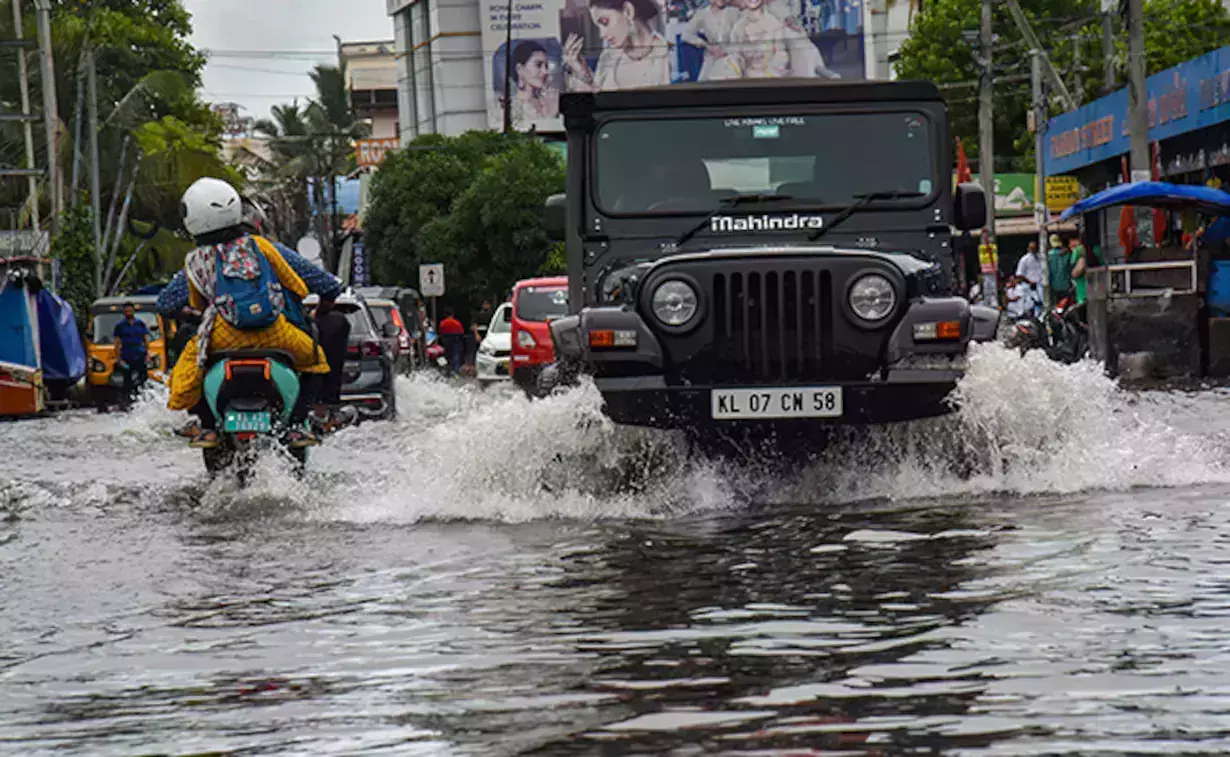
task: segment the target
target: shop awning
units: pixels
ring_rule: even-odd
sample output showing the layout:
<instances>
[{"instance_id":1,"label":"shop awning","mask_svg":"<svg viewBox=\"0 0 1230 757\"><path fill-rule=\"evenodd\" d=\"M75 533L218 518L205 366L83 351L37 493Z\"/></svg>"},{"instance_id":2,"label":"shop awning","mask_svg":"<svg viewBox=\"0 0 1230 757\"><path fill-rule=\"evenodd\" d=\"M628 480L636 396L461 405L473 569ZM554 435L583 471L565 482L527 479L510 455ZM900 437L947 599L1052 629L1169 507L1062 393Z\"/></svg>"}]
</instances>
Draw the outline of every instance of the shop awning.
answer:
<instances>
[{"instance_id":1,"label":"shop awning","mask_svg":"<svg viewBox=\"0 0 1230 757\"><path fill-rule=\"evenodd\" d=\"M1164 182L1149 181L1120 184L1079 201L1062 213L1061 220L1066 220L1074 216L1117 205L1134 205L1178 209L1194 209L1214 215L1230 215L1230 193L1204 186L1177 185Z\"/></svg>"}]
</instances>

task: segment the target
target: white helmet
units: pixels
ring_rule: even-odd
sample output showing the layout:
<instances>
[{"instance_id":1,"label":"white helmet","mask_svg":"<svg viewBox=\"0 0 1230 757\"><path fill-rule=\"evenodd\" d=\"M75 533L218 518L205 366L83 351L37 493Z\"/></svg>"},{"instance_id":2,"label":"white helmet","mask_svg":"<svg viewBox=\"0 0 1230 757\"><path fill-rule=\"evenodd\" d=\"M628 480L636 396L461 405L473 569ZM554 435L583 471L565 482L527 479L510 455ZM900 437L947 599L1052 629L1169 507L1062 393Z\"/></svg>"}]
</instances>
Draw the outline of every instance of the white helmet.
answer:
<instances>
[{"instance_id":1,"label":"white helmet","mask_svg":"<svg viewBox=\"0 0 1230 757\"><path fill-rule=\"evenodd\" d=\"M241 225L243 211L240 195L231 185L224 181L206 177L196 181L186 190L181 200L181 213L184 227L194 237Z\"/></svg>"}]
</instances>

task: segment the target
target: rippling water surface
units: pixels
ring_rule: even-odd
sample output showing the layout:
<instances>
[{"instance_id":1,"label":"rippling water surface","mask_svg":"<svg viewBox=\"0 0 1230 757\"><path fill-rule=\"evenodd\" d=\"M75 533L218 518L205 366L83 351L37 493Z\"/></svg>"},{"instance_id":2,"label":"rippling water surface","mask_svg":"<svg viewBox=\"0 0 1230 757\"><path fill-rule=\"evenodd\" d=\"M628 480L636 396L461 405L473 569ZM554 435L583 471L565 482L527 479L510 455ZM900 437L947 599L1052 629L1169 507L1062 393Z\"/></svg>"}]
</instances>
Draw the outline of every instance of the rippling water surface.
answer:
<instances>
[{"instance_id":1,"label":"rippling water surface","mask_svg":"<svg viewBox=\"0 0 1230 757\"><path fill-rule=\"evenodd\" d=\"M951 418L862 436L805 464L697 459L671 435L614 429L601 418L597 396L588 388L533 404L506 390L485 392L419 379L401 385L402 421L347 430L319 450L301 481L271 458L247 491L205 480L198 456L170 433L180 420L153 397L130 415L80 414L0 426L0 754L245 754L567 755L1230 754L1230 393L1126 394L1086 366L1066 368L985 348L961 388L964 409Z\"/></svg>"}]
</instances>

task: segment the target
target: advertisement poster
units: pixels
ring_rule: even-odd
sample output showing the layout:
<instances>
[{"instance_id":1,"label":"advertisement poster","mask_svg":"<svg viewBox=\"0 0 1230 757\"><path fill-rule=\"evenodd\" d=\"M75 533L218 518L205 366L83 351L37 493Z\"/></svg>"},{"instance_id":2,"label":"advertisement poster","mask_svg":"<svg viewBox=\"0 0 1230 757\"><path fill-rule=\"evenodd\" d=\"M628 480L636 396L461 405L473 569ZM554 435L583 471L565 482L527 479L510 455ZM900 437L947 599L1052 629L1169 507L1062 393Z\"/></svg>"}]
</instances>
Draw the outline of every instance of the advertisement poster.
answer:
<instances>
[{"instance_id":1,"label":"advertisement poster","mask_svg":"<svg viewBox=\"0 0 1230 757\"><path fill-rule=\"evenodd\" d=\"M563 129L559 114L559 94L566 91L601 91L667 85L679 82L771 78L864 79L863 0L484 0L482 7L488 119L490 129L503 128L506 75L512 124L517 131L559 132ZM510 14L512 26L512 48L505 45Z\"/></svg>"}]
</instances>

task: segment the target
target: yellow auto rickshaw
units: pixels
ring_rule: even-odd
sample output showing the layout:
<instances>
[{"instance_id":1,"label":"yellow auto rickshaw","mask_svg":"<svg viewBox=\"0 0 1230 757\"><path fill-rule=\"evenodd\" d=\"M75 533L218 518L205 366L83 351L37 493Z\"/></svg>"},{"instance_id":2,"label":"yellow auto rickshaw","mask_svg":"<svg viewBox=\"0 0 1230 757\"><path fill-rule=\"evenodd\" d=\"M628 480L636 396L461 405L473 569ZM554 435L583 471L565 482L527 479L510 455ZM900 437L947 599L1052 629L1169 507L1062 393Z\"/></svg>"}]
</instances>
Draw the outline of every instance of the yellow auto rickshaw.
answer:
<instances>
[{"instance_id":1,"label":"yellow auto rickshaw","mask_svg":"<svg viewBox=\"0 0 1230 757\"><path fill-rule=\"evenodd\" d=\"M136 318L144 322L151 332L151 341L148 349L147 364L149 378L165 385L167 377L167 339L174 336L175 324L162 318L154 308L158 297L150 295L134 295L126 297L109 297L100 299L91 304L90 313L87 378L91 397L95 404L102 406L115 402L122 388L123 379L114 369L117 358L113 335L115 326L123 317L123 306L130 302L136 310Z\"/></svg>"}]
</instances>

